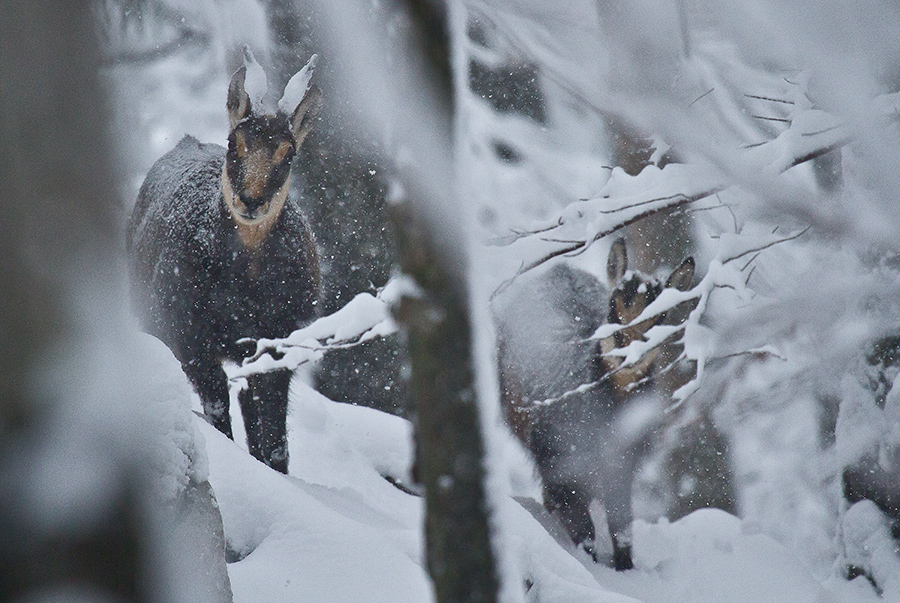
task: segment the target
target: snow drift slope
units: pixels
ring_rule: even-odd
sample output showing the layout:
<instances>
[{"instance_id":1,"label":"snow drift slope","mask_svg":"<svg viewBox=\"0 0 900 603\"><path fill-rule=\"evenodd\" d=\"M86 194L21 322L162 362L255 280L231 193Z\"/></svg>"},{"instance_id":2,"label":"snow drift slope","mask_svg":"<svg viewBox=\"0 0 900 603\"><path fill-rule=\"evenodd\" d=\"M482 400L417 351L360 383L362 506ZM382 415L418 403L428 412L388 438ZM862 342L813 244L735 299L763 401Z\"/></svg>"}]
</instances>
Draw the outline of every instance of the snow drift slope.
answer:
<instances>
[{"instance_id":1,"label":"snow drift slope","mask_svg":"<svg viewBox=\"0 0 900 603\"><path fill-rule=\"evenodd\" d=\"M220 504L229 547L243 559L228 566L236 601L369 601L373 602L426 601L431 599L430 585L421 564L420 511L419 500L398 490L379 475L374 464L339 434L351 435L355 428L363 432L355 442L365 450L366 421L370 423L369 433L396 435L408 450L405 422L379 413L331 404L333 415L324 410L325 401L308 392L299 414L308 421L298 427L296 419L290 435L292 476L286 477L268 469L199 418L207 442L210 459L210 478ZM351 410L349 421L342 421L341 410ZM389 452L384 461L391 463Z\"/></svg>"},{"instance_id":2,"label":"snow drift slope","mask_svg":"<svg viewBox=\"0 0 900 603\"><path fill-rule=\"evenodd\" d=\"M209 477L219 504L232 563L227 566L236 603L268 601L336 603L345 601L423 603L434 600L423 559L423 500L392 485L383 476L406 483L412 458L410 423L378 411L332 402L308 388L298 377L293 383L289 420L290 476L283 475L264 466L197 416L193 430L177 422L166 422L174 437L159 437L160 465L177 479L186 469L180 455L166 452L184 445L182 436L194 430L193 446L206 447ZM822 581L786 548L748 523L720 511L703 510L672 524L636 522L634 550L637 569L623 574L593 563L566 542L553 539L553 521L533 502L534 516L515 500L505 497L497 510L509 532L500 540L518 572L510 584L531 584L518 600L533 603L672 602L802 601L829 603L879 601L864 578L850 583L835 577ZM144 337L149 350L170 360L145 367L174 414L178 404L187 418L188 386L177 362L159 341ZM895 593L885 593L884 600L898 600Z\"/></svg>"},{"instance_id":3,"label":"snow drift slope","mask_svg":"<svg viewBox=\"0 0 900 603\"><path fill-rule=\"evenodd\" d=\"M295 379L289 420L291 464L289 477L270 470L198 418L209 456L210 476L222 512L228 544L238 561L228 565L236 602L274 601L365 602L426 602L434 599L423 561L421 499L393 487L382 475L405 481L411 457L410 426L406 421L369 409L331 402ZM713 510L700 511L672 524L638 522L635 528L635 557L638 570L620 573L593 564L557 543L542 524L511 498L500 509L516 532L505 538L524 580L533 584L523 599L530 602L689 601L791 601L830 602L878 600L866 582L831 579L822 583L783 546L732 516Z\"/></svg>"}]
</instances>

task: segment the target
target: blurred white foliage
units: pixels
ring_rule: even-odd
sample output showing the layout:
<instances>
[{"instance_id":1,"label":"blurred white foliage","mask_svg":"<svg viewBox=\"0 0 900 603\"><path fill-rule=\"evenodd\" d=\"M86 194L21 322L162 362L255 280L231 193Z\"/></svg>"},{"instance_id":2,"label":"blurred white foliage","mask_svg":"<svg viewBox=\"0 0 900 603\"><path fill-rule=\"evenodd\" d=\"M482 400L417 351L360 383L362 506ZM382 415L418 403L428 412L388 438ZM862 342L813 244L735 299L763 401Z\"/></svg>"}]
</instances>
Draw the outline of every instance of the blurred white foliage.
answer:
<instances>
[{"instance_id":1,"label":"blurred white foliage","mask_svg":"<svg viewBox=\"0 0 900 603\"><path fill-rule=\"evenodd\" d=\"M641 320L690 297L701 302L681 331L687 357L696 363L696 378L676 395L687 403L713 409L734 440L742 511L805 557L820 572L831 571L838 506L833 485L850 450L872 445L839 428L837 456L819 432L822 399L845 399L847 382L857 383L870 345L900 326L900 273L889 265L897 250L899 144L895 91L900 24L893 4L872 0L852 9L834 1L813 7L776 1L710 3L703 0L649 0L624 7L604 2L573 2L561 8L530 0L500 2L464 1L468 17L489 32L489 52L465 31L456 35L468 58L536 63L550 121L545 127L515 115L500 115L470 91L459 105L464 192L483 208L482 239L494 245L488 269L501 292L518 275L546 262L571 262L598 273L604 239L640 216L673 205L693 214L699 248L701 282L689 293L665 296L643 314ZM604 126L608 115L618 116L673 149L681 163L648 167L636 177L605 167ZM842 153L843 188L835 192L821 186L809 160L832 149ZM649 341L620 352L632 360L674 330L655 328ZM510 144L522 157L516 164L500 161L491 148L496 139ZM857 397L874 406L872 392L858 385ZM880 434L890 426L880 412L873 420Z\"/></svg>"},{"instance_id":2,"label":"blurred white foliage","mask_svg":"<svg viewBox=\"0 0 900 603\"><path fill-rule=\"evenodd\" d=\"M578 247L549 261L568 261L599 275L605 258L603 234L643 212L678 202L695 217L701 282L687 295L702 302L682 331L687 355L703 370L682 396L689 404L713 407L733 439L742 514L784 542L822 573L835 558L836 476L842 463L875 442L850 434L856 408L872 409L857 376L867 345L900 325L900 278L888 261L895 252L900 164L895 86L900 43L898 7L886 1L803 3L784 1L646 0L626 8L589 0L550 4L539 0L468 1L456 4L485 27L490 44L477 43L463 30L453 32L459 58L476 57L493 65L528 61L537 65L549 115L547 125L496 112L473 94L458 95L457 154L461 196L474 202L478 223L449 223L448 234L473 224L476 242L503 242L472 254L482 281L491 289L566 245ZM253 0L165 1L210 34L212 52L196 57L172 57L135 85L122 86L126 128L144 161L130 171L137 182L151 162L188 131L205 141L224 141L228 52L250 42L265 65L268 41L261 4ZM328 58L343 65L346 94L357 100L363 120L382 125L396 108L386 97L388 61L369 64L348 49L371 33L346 3L327 3L323 25L341 38ZM611 169L605 131L608 115L623 117L674 150L684 163L648 168L635 178ZM403 149L409 168L439 176L424 179L439 200L449 187L448 162L428 132L418 141L431 155ZM790 167L814 151L841 146L844 189L838 194L821 190L808 163ZM822 449L817 424L821 400L830 395L849 402L837 434L838 449ZM312 357L328 345L307 333L282 351ZM860 425L896 432L896 414L867 413ZM503 163L494 152L496 140L510 145L522 155L519 163ZM378 326L383 308L354 314ZM683 297L667 295L650 312L663 310ZM409 100L428 116L428 97ZM679 336L658 329L652 335Z\"/></svg>"},{"instance_id":3,"label":"blurred white foliage","mask_svg":"<svg viewBox=\"0 0 900 603\"><path fill-rule=\"evenodd\" d=\"M417 295L414 283L406 277L397 277L392 279L374 295L367 293L358 294L342 308L331 315L325 316L281 339L258 339L256 353L241 366L227 369L230 379L241 379L251 374L285 368L292 370L319 359L329 350L351 347L380 336L386 336L396 332L397 326L391 314L391 305L399 302L401 295Z\"/></svg>"}]
</instances>

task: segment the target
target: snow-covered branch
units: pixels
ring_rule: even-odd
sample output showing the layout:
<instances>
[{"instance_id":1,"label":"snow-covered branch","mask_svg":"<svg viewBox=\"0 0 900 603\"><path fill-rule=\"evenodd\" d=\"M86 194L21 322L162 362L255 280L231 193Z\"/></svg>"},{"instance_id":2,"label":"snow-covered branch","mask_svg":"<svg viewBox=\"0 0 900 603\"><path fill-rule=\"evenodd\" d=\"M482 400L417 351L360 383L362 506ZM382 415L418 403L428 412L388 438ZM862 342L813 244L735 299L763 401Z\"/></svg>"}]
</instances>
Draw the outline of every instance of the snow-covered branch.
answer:
<instances>
[{"instance_id":1,"label":"snow-covered branch","mask_svg":"<svg viewBox=\"0 0 900 603\"><path fill-rule=\"evenodd\" d=\"M493 240L494 244L503 246L515 244L533 247L522 250L525 257L538 257L522 264L515 275L500 285L498 292L503 290L518 276L560 256L572 256L582 253L595 242L653 214L679 208L711 196L732 186L730 178L712 166L699 164L669 164L662 168L648 166L639 175L631 176L619 169L614 170L608 182L596 197L576 201L561 210L559 214L525 231L517 231L508 236ZM822 111L810 109L798 113L787 130L771 141L745 149L735 162L734 171L775 175L844 145L849 141L847 129Z\"/></svg>"},{"instance_id":2,"label":"snow-covered branch","mask_svg":"<svg viewBox=\"0 0 900 603\"><path fill-rule=\"evenodd\" d=\"M748 300L753 296L744 274L750 263L738 264L736 260L759 253L776 245L796 240L807 232L808 228L783 236L772 233L766 236L751 237L736 235L720 236L720 258L711 262L703 279L692 289L684 291L668 287L633 320L626 324L607 323L600 326L589 339L596 341L609 339L619 332L659 318L685 304L691 304L693 308L685 321L675 325L656 325L647 330L643 339L633 340L626 346L604 352L604 356L614 356L622 359L616 369L608 372L595 381L582 384L555 397L537 401L538 405L549 405L571 396L594 388L620 371L636 367L663 344L673 342L684 347L681 354L660 371L667 371L682 360L693 361L696 367L694 377L673 394L674 403L669 410L677 408L699 388L706 365L716 358L714 333L700 322L708 306L710 297L716 289L729 289L741 299ZM782 357L771 348L748 350L738 353ZM720 358L738 355L731 353Z\"/></svg>"},{"instance_id":3,"label":"snow-covered branch","mask_svg":"<svg viewBox=\"0 0 900 603\"><path fill-rule=\"evenodd\" d=\"M393 279L375 294L360 293L341 309L331 315L325 316L281 339L261 339L256 342L256 352L245 360L241 366L229 368L228 373L231 380L241 379L251 375L281 369L293 370L309 362L318 360L328 351L356 346L372 339L389 335L397 332L397 326L392 317L390 308L401 296L414 292L415 284L403 277Z\"/></svg>"}]
</instances>

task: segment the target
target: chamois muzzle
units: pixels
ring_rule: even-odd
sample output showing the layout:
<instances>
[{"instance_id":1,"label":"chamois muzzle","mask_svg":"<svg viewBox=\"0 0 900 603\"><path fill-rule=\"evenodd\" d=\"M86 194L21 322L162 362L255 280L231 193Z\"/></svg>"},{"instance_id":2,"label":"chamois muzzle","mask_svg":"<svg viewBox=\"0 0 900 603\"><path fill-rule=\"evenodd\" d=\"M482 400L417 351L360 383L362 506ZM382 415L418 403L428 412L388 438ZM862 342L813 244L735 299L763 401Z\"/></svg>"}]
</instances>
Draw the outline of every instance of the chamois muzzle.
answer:
<instances>
[{"instance_id":1,"label":"chamois muzzle","mask_svg":"<svg viewBox=\"0 0 900 603\"><path fill-rule=\"evenodd\" d=\"M246 209L244 216L249 219L254 218L257 212L268 200L266 197L254 197L250 195L245 191L240 191L239 196L240 200Z\"/></svg>"}]
</instances>

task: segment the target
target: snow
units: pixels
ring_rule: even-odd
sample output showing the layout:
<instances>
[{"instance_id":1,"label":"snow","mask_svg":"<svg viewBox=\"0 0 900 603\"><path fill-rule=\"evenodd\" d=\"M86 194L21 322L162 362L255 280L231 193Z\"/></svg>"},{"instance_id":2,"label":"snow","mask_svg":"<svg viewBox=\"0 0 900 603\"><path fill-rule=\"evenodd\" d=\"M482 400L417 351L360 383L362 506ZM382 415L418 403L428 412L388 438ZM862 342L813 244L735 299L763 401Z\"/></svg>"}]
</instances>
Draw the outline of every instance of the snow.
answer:
<instances>
[{"instance_id":1,"label":"snow","mask_svg":"<svg viewBox=\"0 0 900 603\"><path fill-rule=\"evenodd\" d=\"M233 380L243 378L253 373L281 368L296 369L303 365L321 358L327 350L349 346L364 342L379 336L386 336L396 332L397 326L390 313L391 305L398 302L401 295L417 295L415 287L408 278L398 277L391 280L374 295L367 293L359 293L348 303L333 314L323 317L281 339L261 339L256 342L256 353L240 367L227 367L229 378ZM269 351L274 351L279 358L274 358Z\"/></svg>"},{"instance_id":2,"label":"snow","mask_svg":"<svg viewBox=\"0 0 900 603\"><path fill-rule=\"evenodd\" d=\"M541 128L515 116L498 116L482 101L461 97L458 147L481 222L463 222L494 245L474 253L481 304L500 282L575 241L583 245L564 260L597 274L605 258L603 234L641 213L718 191L696 204L699 283L689 292L666 291L638 321L692 298L701 304L682 329L686 356L699 362L698 376L679 395L721 410L731 443L742 520L718 511L698 511L674 523L639 521L634 525L635 570L621 574L594 564L570 545L542 507L532 462L500 426L489 426L492 506L497 514L508 589L517 592L523 579L534 585L516 601L900 601L900 570L883 518L870 504L860 503L843 512L835 474L843 464L899 439L900 388L890 394L882 411L854 372L860 349L899 323L897 276L854 255L872 243L893 243L897 224L890 141L844 148L845 191L838 199L815 190L808 166L790 168L799 157L881 128L896 111L899 96L855 96L843 105L827 95L810 102L809 73L776 68L795 56L763 47L755 51L778 58L760 70L735 42L704 38L701 31L668 94L652 100L610 94L593 2L547 3L521 0L497 9L478 2L486 20L495 20L515 55L539 62L552 120ZM239 560L228 565L236 601L431 601L432 593L422 557L422 500L388 483L387 478L410 487L410 424L395 417L326 400L295 378L291 396L289 477L272 472L176 403L189 395L180 368L158 343L145 370L146 384L133 391L161 421L154 471L159 472L158 495L165 500L184 485L190 456L200 476L208 473L224 517L227 542ZM150 164L188 131L206 143L226 138L224 49L217 37L219 59L193 51L150 66L119 66L122 145L130 144L129 183L135 190ZM266 355L230 373L235 380L251 370L312 363L329 345L391 333L390 294L363 295L339 313L270 346L286 354L279 362ZM612 169L597 142L596 106L630 117L663 137L687 162L647 168L636 177ZM58 491L104 486L70 470L81 461L70 453L41 471L36 499L52 507ZM369 72L348 56L327 56L348 81L364 107L380 106L371 91L391 64L382 60ZM832 395L843 401L834 446L823 450L819 439L820 401ZM290 113L307 92L315 57L288 83L278 108ZM848 582L842 576L845 561L870 569L886 594L881 600L864 577ZM748 10L767 14L763 4L751 3L731 15L735 29L751 29L755 45L773 34L740 21ZM521 165L502 164L491 153L494 139L510 143L524 157ZM648 342L622 350L631 360L665 337L678 338L677 329L654 327ZM264 26L248 27L246 18L231 33L258 32L249 40L267 65ZM251 57L246 85L252 98L263 98L267 86ZM336 34L356 49L363 37L338 19ZM259 2L230 0L236 14L262 13ZM432 162L405 147L407 168ZM829 57L840 55L831 36L818 36ZM749 118L754 114L791 121L790 127ZM220 5L201 1L199 9L218 16ZM819 228L794 240L810 222ZM378 129L378 115L362 112Z\"/></svg>"},{"instance_id":3,"label":"snow","mask_svg":"<svg viewBox=\"0 0 900 603\"><path fill-rule=\"evenodd\" d=\"M648 589L640 594L643 601L682 601L720 603L755 601L816 602L845 600L819 583L786 548L748 524L720 510L706 509L697 511L677 522L670 524L664 521L654 524L638 521L634 527L635 563L649 579L643 586Z\"/></svg>"},{"instance_id":4,"label":"snow","mask_svg":"<svg viewBox=\"0 0 900 603\"><path fill-rule=\"evenodd\" d=\"M844 559L849 563L870 573L887 595L886 599L895 601L900 599L900 560L897 556L896 547L890 535L890 529L883 515L871 501L865 500L851 506L842 518L841 524L844 546Z\"/></svg>"},{"instance_id":5,"label":"snow","mask_svg":"<svg viewBox=\"0 0 900 603\"><path fill-rule=\"evenodd\" d=\"M416 603L434 600L423 559L423 499L396 487L385 478L408 486L412 455L411 426L407 421L375 410L332 402L309 388L299 376L292 384L288 425L291 460L288 477L269 469L189 410L190 389L178 363L164 345L150 336L135 334L115 347L97 348L106 358L86 357L79 367L99 360L135 376L127 382L134 408L142 409L136 422L155 455L153 474L162 477L156 493L166 501L182 483L188 469L187 456L194 457L195 479L210 478L223 519L226 543L235 559L227 568L236 603L250 603L262 600L331 603L350 601ZM502 497L496 509L507 530L508 552L530 586L524 601L605 603L689 601L710 602L776 601L859 602L879 600L865 578L851 582L815 575L804 562L754 524L714 510L698 511L675 523L637 521L634 527L635 570L619 573L591 561L561 536L561 529L535 499L536 489L521 472L522 459L515 455L511 438L499 469L511 483L506 490L524 498ZM849 558L871 559L880 568L898 567L879 516L870 505L856 506L844 519ZM52 504L54 492L67 489L65 455L59 455L53 471L36 471L35 480L46 488L31 495L44 505ZM877 574L886 588L894 588L897 574ZM118 424L115 413L99 415L111 428ZM77 415L65 417L68 429L77 429ZM119 438L133 438L137 434L128 431Z\"/></svg>"},{"instance_id":6,"label":"snow","mask_svg":"<svg viewBox=\"0 0 900 603\"><path fill-rule=\"evenodd\" d=\"M372 410L333 403L302 385L293 389L289 442L291 455L290 478L273 472L201 420L197 421L210 447L210 479L220 503L228 544L244 558L228 566L236 601L429 601L431 586L421 565L420 500L399 490L382 477L382 472L406 482L410 456L410 426L404 421Z\"/></svg>"},{"instance_id":7,"label":"snow","mask_svg":"<svg viewBox=\"0 0 900 603\"><path fill-rule=\"evenodd\" d=\"M246 71L244 86L245 91L250 98L251 104L258 111L264 107L263 100L268 90L268 84L267 77L261 65L257 62L249 45L244 45L242 49L243 60Z\"/></svg>"},{"instance_id":8,"label":"snow","mask_svg":"<svg viewBox=\"0 0 900 603\"><path fill-rule=\"evenodd\" d=\"M374 410L331 402L296 380L292 390L289 439L291 460L289 477L283 476L264 466L197 417L196 424L207 443L211 479L223 516L227 543L244 558L228 566L236 603L262 600L338 602L353 600L407 603L432 601L432 594L422 558L422 500L391 485L382 475L407 483L411 455L410 426L406 421ZM535 517L511 497L499 509L516 531L510 539L524 576L534 583L526 601L654 602L683 601L735 603L749 601L831 602L877 600L870 587L819 580L788 549L749 524L718 510L700 510L673 524L636 521L634 533L635 570L621 574L595 564L549 534L555 526L534 500Z\"/></svg>"},{"instance_id":9,"label":"snow","mask_svg":"<svg viewBox=\"0 0 900 603\"><path fill-rule=\"evenodd\" d=\"M305 97L309 89L311 81L318 58L318 54L313 54L305 66L293 76L289 80L285 87L284 92L281 98L278 102L278 107L280 111L286 114L291 115L296 108Z\"/></svg>"},{"instance_id":10,"label":"snow","mask_svg":"<svg viewBox=\"0 0 900 603\"><path fill-rule=\"evenodd\" d=\"M299 376L292 383L289 419L290 475L279 474L251 457L241 444L231 441L188 410L189 387L177 361L159 341L141 334L129 345L127 357L138 358L142 367L131 391L136 400L156 401L143 409L154 421L140 420L159 455L154 474L176 477L186 475L185 450L200 459L198 477L209 476L222 514L227 546L237 560L227 566L236 603L264 600L338 602L351 600L412 603L434 600L423 559L423 499L396 487L385 478L409 487L413 432L408 421L375 410L333 402L311 390ZM594 563L568 543L556 521L543 510L530 466L508 436L501 468L510 483L506 490L520 498L503 497L496 509L508 530L509 552L524 578L531 584L524 601L563 602L773 601L860 602L878 600L868 582L817 577L804 562L754 524L715 510L698 511L675 523L636 521L634 528L635 570L619 573ZM867 552L890 562L890 543L884 539L880 516L864 506L844 519L851 555ZM61 484L61 473L43 474L44 482ZM160 481L164 498L172 485Z\"/></svg>"},{"instance_id":11,"label":"snow","mask_svg":"<svg viewBox=\"0 0 900 603\"><path fill-rule=\"evenodd\" d=\"M379 467L388 474L409 447L408 424L383 414L380 421L369 421L371 411L327 403L305 389L313 408L294 409L290 430L291 477L273 472L198 418L198 423L210 447L210 479L221 507L228 545L244 558L228 566L236 601L429 601L430 584L421 566L420 509L416 498L400 491L379 475ZM319 412L321 422L309 421L307 425L297 425L297 413L307 418Z\"/></svg>"},{"instance_id":12,"label":"snow","mask_svg":"<svg viewBox=\"0 0 900 603\"><path fill-rule=\"evenodd\" d=\"M405 420L375 410L334 402L313 391L298 376L292 384L288 423L291 460L287 477L270 469L194 414L191 425L181 425L174 433L191 433L201 456L208 459L208 474L222 515L227 546L235 560L227 565L235 602L281 601L426 603L434 599L423 558L423 500L385 479L409 486L412 457L412 426ZM534 498L537 491L518 470L522 458L506 453L505 477L514 481L507 490L525 498L504 497L497 509L512 532L507 538L516 565L531 585L524 601L605 603L689 601L693 602L802 601L835 603L879 600L864 578L853 582L816 577L804 562L753 524L716 510L700 510L674 523L636 521L634 528L635 570L619 573L591 561L561 536L562 529ZM145 382L163 385L156 397L166 403L171 417L187 417L188 384L177 362L160 342L142 334L137 344L146 363ZM879 524L861 509L846 519L856 530L849 541L888 554L888 542L879 539L870 526ZM184 466L174 456L168 467L172 474L183 473ZM157 444L161 451L180 448L174 444Z\"/></svg>"}]
</instances>

